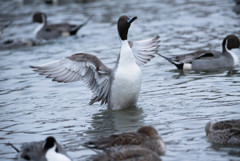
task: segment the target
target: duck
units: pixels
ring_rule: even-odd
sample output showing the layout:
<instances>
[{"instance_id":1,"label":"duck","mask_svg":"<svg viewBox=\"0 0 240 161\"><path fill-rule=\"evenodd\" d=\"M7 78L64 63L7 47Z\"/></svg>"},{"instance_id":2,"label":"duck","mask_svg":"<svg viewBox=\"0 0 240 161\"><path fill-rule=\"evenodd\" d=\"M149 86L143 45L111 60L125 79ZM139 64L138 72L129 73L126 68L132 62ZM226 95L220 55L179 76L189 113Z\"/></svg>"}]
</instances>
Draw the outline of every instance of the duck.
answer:
<instances>
[{"instance_id":1,"label":"duck","mask_svg":"<svg viewBox=\"0 0 240 161\"><path fill-rule=\"evenodd\" d=\"M219 144L234 145L240 145L240 119L233 119L234 120L215 121L217 120L210 121L206 124L205 129L206 135L208 139L211 143Z\"/></svg>"},{"instance_id":2,"label":"duck","mask_svg":"<svg viewBox=\"0 0 240 161\"><path fill-rule=\"evenodd\" d=\"M159 43L159 35L149 38L145 40L135 41L128 41L127 37L130 26L138 17L129 18L125 14L118 19L118 24L117 24L119 36L121 41L121 46L120 53L117 60L115 67L111 69L104 64L100 59L94 55L85 53L77 53L60 60L37 66L31 65L30 67L41 75L47 75L46 78L52 78L53 81L62 82L66 83L67 82L84 81L93 93L92 98L89 103L90 105L96 102L101 102L101 104L107 104L108 108L114 110L119 110L128 108L132 107L136 107L136 105L141 87L142 74L140 68L142 66L151 60L155 56L158 51Z\"/></svg>"},{"instance_id":3,"label":"duck","mask_svg":"<svg viewBox=\"0 0 240 161\"><path fill-rule=\"evenodd\" d=\"M34 33L35 33L35 37L40 39L44 39L46 40L58 38L64 36L72 36L77 34L78 30L87 24L88 22L92 17L91 17L82 24L78 25L75 25L66 23L52 24L48 24L47 19L47 17L46 13L40 12L35 12L33 15L32 21L35 22L40 23L40 24L36 29Z\"/></svg>"},{"instance_id":4,"label":"duck","mask_svg":"<svg viewBox=\"0 0 240 161\"><path fill-rule=\"evenodd\" d=\"M66 152L62 147L56 140L54 137L50 136L49 136L43 141L33 142L27 143L23 143L20 150L10 143L8 145L12 146L18 153L18 161L61 161L72 161L70 157L68 156Z\"/></svg>"},{"instance_id":5,"label":"duck","mask_svg":"<svg viewBox=\"0 0 240 161\"><path fill-rule=\"evenodd\" d=\"M235 0L236 5L233 7L233 11L237 13L238 14L240 14L240 0Z\"/></svg>"},{"instance_id":6,"label":"duck","mask_svg":"<svg viewBox=\"0 0 240 161\"><path fill-rule=\"evenodd\" d=\"M30 38L11 38L7 39L0 41L0 50L11 49L19 48L20 47L24 47L35 46L40 44L43 43L39 40L34 39Z\"/></svg>"},{"instance_id":7,"label":"duck","mask_svg":"<svg viewBox=\"0 0 240 161\"><path fill-rule=\"evenodd\" d=\"M238 37L234 35L228 35L223 39L222 46L222 52L214 50L200 50L192 53L175 56L169 58L160 54L157 54L160 56L164 58L174 65L179 69L184 70L212 70L222 68L231 68L237 65L239 65L239 60L237 56L231 49L239 48L240 46L240 42Z\"/></svg>"},{"instance_id":8,"label":"duck","mask_svg":"<svg viewBox=\"0 0 240 161\"><path fill-rule=\"evenodd\" d=\"M129 147L122 148L117 151L104 153L103 154L99 154L92 157L91 160L96 161L133 161L161 161L161 158L154 152L146 148L144 148L136 146L127 146Z\"/></svg>"},{"instance_id":9,"label":"duck","mask_svg":"<svg viewBox=\"0 0 240 161\"><path fill-rule=\"evenodd\" d=\"M84 143L84 146L89 148L98 149L114 152L119 151L119 149L128 149L128 146L136 146L148 149L158 154L159 155L163 155L165 152L165 145L161 137L155 128L151 126L142 126L135 132L129 132L118 134L114 134L106 137L102 137L98 139L93 141L89 141Z\"/></svg>"}]
</instances>

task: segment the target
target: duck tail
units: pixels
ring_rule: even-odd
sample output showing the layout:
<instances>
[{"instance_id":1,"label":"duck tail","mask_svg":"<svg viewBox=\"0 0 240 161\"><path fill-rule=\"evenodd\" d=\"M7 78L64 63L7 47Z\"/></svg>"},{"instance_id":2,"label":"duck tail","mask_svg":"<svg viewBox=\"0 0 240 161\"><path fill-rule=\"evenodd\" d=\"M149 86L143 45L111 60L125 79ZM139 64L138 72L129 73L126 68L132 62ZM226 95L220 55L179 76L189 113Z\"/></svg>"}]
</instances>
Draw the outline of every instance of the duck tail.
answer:
<instances>
[{"instance_id":1,"label":"duck tail","mask_svg":"<svg viewBox=\"0 0 240 161\"><path fill-rule=\"evenodd\" d=\"M184 64L180 63L174 61L170 58L164 56L158 53L159 56L162 57L174 65L179 69L183 69L183 65Z\"/></svg>"},{"instance_id":2,"label":"duck tail","mask_svg":"<svg viewBox=\"0 0 240 161\"><path fill-rule=\"evenodd\" d=\"M11 146L15 151L16 149L17 154L18 153L21 151L19 149L15 147L12 143L5 143L6 146Z\"/></svg>"},{"instance_id":3,"label":"duck tail","mask_svg":"<svg viewBox=\"0 0 240 161\"><path fill-rule=\"evenodd\" d=\"M70 31L70 35L76 35L76 34L80 28L81 28L87 24L92 18L94 16L89 16L91 17L87 19L84 23L77 26Z\"/></svg>"}]
</instances>

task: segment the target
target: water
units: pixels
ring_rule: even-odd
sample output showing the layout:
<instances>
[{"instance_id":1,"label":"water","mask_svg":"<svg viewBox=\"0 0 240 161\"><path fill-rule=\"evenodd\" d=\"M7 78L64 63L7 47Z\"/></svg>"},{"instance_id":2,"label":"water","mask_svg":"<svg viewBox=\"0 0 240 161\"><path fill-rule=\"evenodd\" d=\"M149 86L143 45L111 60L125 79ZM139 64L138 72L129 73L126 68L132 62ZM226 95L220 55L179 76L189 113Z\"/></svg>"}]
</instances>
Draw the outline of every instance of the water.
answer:
<instances>
[{"instance_id":1,"label":"water","mask_svg":"<svg viewBox=\"0 0 240 161\"><path fill-rule=\"evenodd\" d=\"M52 82L32 71L28 65L37 65L60 59L75 53L82 52L94 54L110 67L114 67L120 46L116 25L117 20L122 14L139 17L132 25L129 32L129 40L141 40L159 34L161 38L161 46L159 52L164 55L175 55L187 53L200 49L214 49L221 50L221 44L224 37L229 34L240 36L240 18L231 10L235 3L231 0L181 0L141 1L137 0L129 1L116 1L105 0L86 3L67 3L58 6L46 5L40 2L29 3L22 5L14 1L0 1L0 22L13 21L11 26L3 30L2 40L12 37L23 38L31 38L36 25L30 23L32 14L36 11L45 11L48 15L48 20L55 23L65 21L75 24L81 23L93 14L92 20L73 37L62 38L46 42L41 45L0 51L0 128L0 159L6 161L11 161L15 156L16 152L10 147L5 147L5 143L9 142L14 143L18 148L24 142L43 140L50 135L55 136L74 160L86 160L96 153L82 146L84 142L100 136L129 131L134 131L144 125L153 125L161 135L167 146L166 155L161 157L163 161L186 160L206 160L211 161L240 160L240 147L216 147L207 142L204 129L205 125L209 120L216 119L222 120L229 119L235 119L240 117L240 66L228 71L180 73L175 67L160 57L155 58L142 68L143 76L142 87L138 103L138 107L122 111L115 111L107 110L106 106L101 106L97 103L91 106L87 105L92 95L82 82L77 82L68 84Z\"/></svg>"}]
</instances>

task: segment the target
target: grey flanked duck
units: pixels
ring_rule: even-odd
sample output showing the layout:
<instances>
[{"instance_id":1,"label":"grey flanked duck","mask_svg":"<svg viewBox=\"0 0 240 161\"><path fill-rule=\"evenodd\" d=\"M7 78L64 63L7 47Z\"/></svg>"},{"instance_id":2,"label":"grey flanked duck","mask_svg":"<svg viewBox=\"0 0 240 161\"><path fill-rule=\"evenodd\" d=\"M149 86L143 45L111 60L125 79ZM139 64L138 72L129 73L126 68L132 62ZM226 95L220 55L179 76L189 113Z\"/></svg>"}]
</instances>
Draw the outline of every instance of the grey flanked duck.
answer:
<instances>
[{"instance_id":1,"label":"grey flanked duck","mask_svg":"<svg viewBox=\"0 0 240 161\"><path fill-rule=\"evenodd\" d=\"M84 24L76 25L66 23L52 24L48 24L47 20L47 16L45 13L41 12L35 12L33 16L33 22L36 22L41 24L36 28L35 33L36 38L45 39L45 40L57 38L63 36L69 36L76 35L78 30L87 24L87 22L92 18L90 18L83 23Z\"/></svg>"},{"instance_id":2,"label":"grey flanked duck","mask_svg":"<svg viewBox=\"0 0 240 161\"><path fill-rule=\"evenodd\" d=\"M169 58L165 56L159 54L159 55L167 60L171 63L175 65L178 69L189 70L207 70L223 68L230 68L235 66L239 64L239 60L237 56L231 49L238 48L240 47L240 42L238 37L234 35L227 35L229 36L225 37L222 43L222 52L213 50L202 50L187 54L176 56Z\"/></svg>"},{"instance_id":3,"label":"grey flanked duck","mask_svg":"<svg viewBox=\"0 0 240 161\"><path fill-rule=\"evenodd\" d=\"M18 153L18 161L71 161L70 157L68 156L66 152L62 147L56 140L54 137L50 136L43 141L26 143L23 144L20 150L13 145L9 143L9 145L13 147Z\"/></svg>"},{"instance_id":4,"label":"grey flanked duck","mask_svg":"<svg viewBox=\"0 0 240 161\"><path fill-rule=\"evenodd\" d=\"M42 43L42 42L43 41L29 38L14 38L12 39L8 39L1 41L0 42L0 50L9 49L11 49L21 47L31 46L35 46Z\"/></svg>"},{"instance_id":5,"label":"grey flanked duck","mask_svg":"<svg viewBox=\"0 0 240 161\"><path fill-rule=\"evenodd\" d=\"M156 54L158 50L159 44L159 36L140 41L128 41L127 38L128 31L131 23L137 19L137 17L130 18L127 16L121 16L118 21L118 30L122 45L120 51L115 67L112 69L109 68L104 64L95 56L90 54L82 53L75 54L71 56L65 58L61 60L38 66L29 66L42 75L47 75L47 78L53 78L53 81L64 82L70 82L79 81L83 80L91 90L93 94L92 98L89 104L101 101L101 104L108 104L109 109L118 110L130 107L136 106L141 86L141 81L142 77L140 67L150 61Z\"/></svg>"},{"instance_id":6,"label":"grey flanked duck","mask_svg":"<svg viewBox=\"0 0 240 161\"><path fill-rule=\"evenodd\" d=\"M144 126L140 128L135 132L129 132L120 134L116 134L105 137L100 138L94 141L90 141L85 143L84 145L89 148L100 149L102 150L114 152L119 151L119 149L126 149L130 146L136 146L148 149L160 155L164 154L165 152L165 145L161 137L156 130L156 129L151 126Z\"/></svg>"},{"instance_id":7,"label":"grey flanked duck","mask_svg":"<svg viewBox=\"0 0 240 161\"><path fill-rule=\"evenodd\" d=\"M92 160L95 161L161 161L161 160L158 155L154 152L146 148L139 147L135 146L134 147L130 146L127 146L129 147L119 149L118 151L103 153L105 154L99 154L95 156L92 157Z\"/></svg>"},{"instance_id":8,"label":"grey flanked duck","mask_svg":"<svg viewBox=\"0 0 240 161\"><path fill-rule=\"evenodd\" d=\"M210 142L218 144L238 145L240 145L240 119L235 119L237 120L228 120L216 122L217 121L211 121L207 123L205 128L206 134L207 137Z\"/></svg>"}]
</instances>

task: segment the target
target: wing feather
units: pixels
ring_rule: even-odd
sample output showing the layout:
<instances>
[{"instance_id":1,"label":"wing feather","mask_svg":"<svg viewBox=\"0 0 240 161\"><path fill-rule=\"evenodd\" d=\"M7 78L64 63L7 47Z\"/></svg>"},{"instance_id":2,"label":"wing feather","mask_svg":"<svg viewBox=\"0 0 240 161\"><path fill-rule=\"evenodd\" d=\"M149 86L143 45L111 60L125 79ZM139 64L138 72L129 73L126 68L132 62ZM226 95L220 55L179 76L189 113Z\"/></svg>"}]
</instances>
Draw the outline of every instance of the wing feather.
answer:
<instances>
[{"instance_id":1,"label":"wing feather","mask_svg":"<svg viewBox=\"0 0 240 161\"><path fill-rule=\"evenodd\" d=\"M157 54L159 46L160 41L159 38L160 38L157 34L157 36L145 40L137 41L129 41L129 44L132 49L132 50L134 54L135 60L136 58L136 63L141 66L145 64L150 61L154 56L155 58L155 54Z\"/></svg>"},{"instance_id":2,"label":"wing feather","mask_svg":"<svg viewBox=\"0 0 240 161\"><path fill-rule=\"evenodd\" d=\"M46 75L46 78L52 78L53 81L62 82L66 83L67 82L83 81L90 89L93 93L93 96L89 104L92 104L97 101L101 101L101 104L106 103L104 104L108 103L108 98L110 86L110 79L111 69L110 69L101 62L96 56L89 54L82 53L78 53L60 60L38 66L31 66L29 67L34 68L34 71L39 72L41 76L42 75Z\"/></svg>"}]
</instances>

